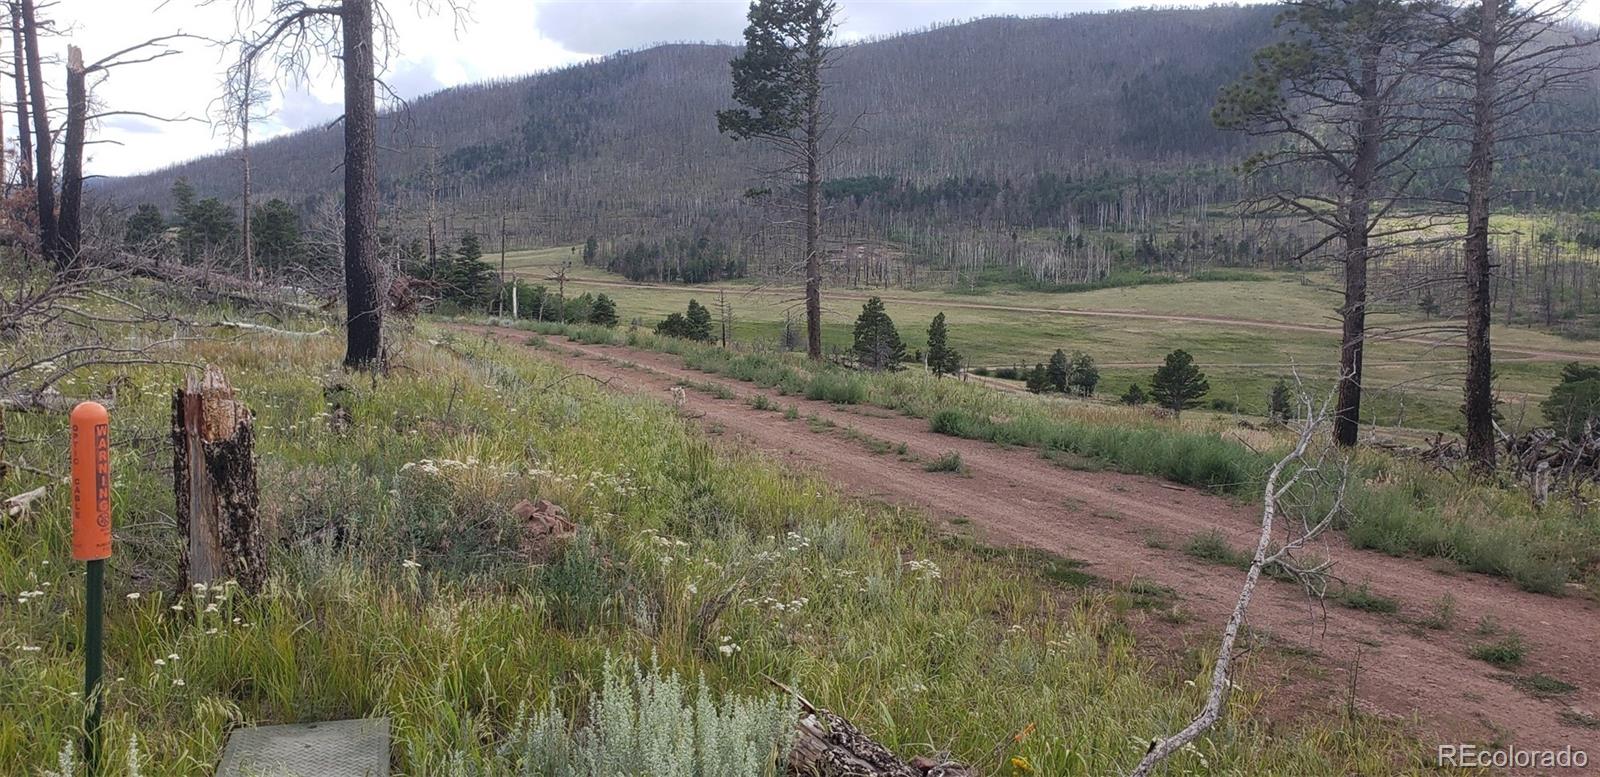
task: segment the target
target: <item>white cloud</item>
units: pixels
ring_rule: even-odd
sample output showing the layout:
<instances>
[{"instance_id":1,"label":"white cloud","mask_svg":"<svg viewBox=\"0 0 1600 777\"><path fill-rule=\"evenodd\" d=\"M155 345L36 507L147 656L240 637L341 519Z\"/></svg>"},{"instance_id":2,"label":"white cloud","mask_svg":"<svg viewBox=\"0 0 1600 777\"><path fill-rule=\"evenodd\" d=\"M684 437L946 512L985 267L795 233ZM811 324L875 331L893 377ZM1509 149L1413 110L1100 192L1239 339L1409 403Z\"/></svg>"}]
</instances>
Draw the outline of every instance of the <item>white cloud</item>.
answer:
<instances>
[{"instance_id":1,"label":"white cloud","mask_svg":"<svg viewBox=\"0 0 1600 777\"><path fill-rule=\"evenodd\" d=\"M638 49L663 41L736 39L742 31L747 0L471 0L466 17L416 14L417 0L388 0L398 30L386 80L406 100L451 85L536 72L625 48ZM66 35L45 40L46 54L60 58L47 67L47 79L58 85L67 42L81 46L88 62L142 40L178 31L219 39L234 34L233 0L197 5L196 0L79 0L49 8ZM181 55L119 69L93 88L96 101L106 110L136 110L162 116L207 117L227 63L215 47L199 41L183 41ZM943 22L997 14L1057 14L1148 4L1139 0L842 0L841 38L853 41ZM102 175L119 175L148 170L225 148L227 142L203 122L160 123L126 116L101 121L95 138L111 142L92 147L87 171ZM273 115L255 129L261 139L337 118L341 93L335 64L314 69L309 84L281 84L274 97ZM1586 0L1581 19L1600 24L1600 0ZM12 89L0 79L0 101ZM8 131L16 120L6 111Z\"/></svg>"}]
</instances>

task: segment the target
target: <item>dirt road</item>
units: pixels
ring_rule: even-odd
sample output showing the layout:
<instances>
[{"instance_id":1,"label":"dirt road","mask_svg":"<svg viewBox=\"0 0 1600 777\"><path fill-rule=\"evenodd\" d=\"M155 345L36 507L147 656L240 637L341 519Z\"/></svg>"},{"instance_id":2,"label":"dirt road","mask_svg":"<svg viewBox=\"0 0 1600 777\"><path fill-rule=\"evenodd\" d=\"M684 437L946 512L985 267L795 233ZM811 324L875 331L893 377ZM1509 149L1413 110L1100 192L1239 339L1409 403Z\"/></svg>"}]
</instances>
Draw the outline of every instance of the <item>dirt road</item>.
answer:
<instances>
[{"instance_id":1,"label":"dirt road","mask_svg":"<svg viewBox=\"0 0 1600 777\"><path fill-rule=\"evenodd\" d=\"M1111 582L1152 581L1175 590L1202 637L1210 639L1231 609L1242 577L1237 569L1192 558L1181 550L1196 534L1219 529L1240 549L1253 541L1258 514L1252 506L1141 476L1067 469L1042 458L1038 452L933 434L926 422L874 408L845 407L793 397L686 368L672 355L621 347L583 345L551 338L559 347L536 352L604 380L615 390L653 394L668 402L672 386L721 384L735 395L725 400L690 387L684 411L706 425L783 461L810 469L859 497L912 506L992 543L1029 546L1088 563L1087 571ZM1339 577L1401 602L1398 615L1357 611L1332 603L1316 608L1295 586L1268 580L1253 602L1249 624L1294 654L1314 656L1322 684L1286 693L1300 697L1299 706L1342 706L1357 654L1356 699L1360 707L1410 725L1428 742L1499 743L1531 748L1574 746L1600 759L1600 607L1577 595L1559 598L1522 592L1503 580L1458 571L1445 561L1395 558L1353 548L1333 537L1330 548ZM1505 671L1468 656L1471 647L1513 633L1528 647L1523 665ZM1540 699L1514 682L1540 674L1578 686L1570 692ZM922 465L951 450L959 453L970 474L928 473ZM765 393L776 408L792 405L826 425L753 408L751 398ZM461 330L525 344L527 331L461 326ZM1454 603L1447 629L1420 625L1444 600ZM885 453L870 440L906 447L906 456ZM1154 618L1145 627L1163 629Z\"/></svg>"}]
</instances>

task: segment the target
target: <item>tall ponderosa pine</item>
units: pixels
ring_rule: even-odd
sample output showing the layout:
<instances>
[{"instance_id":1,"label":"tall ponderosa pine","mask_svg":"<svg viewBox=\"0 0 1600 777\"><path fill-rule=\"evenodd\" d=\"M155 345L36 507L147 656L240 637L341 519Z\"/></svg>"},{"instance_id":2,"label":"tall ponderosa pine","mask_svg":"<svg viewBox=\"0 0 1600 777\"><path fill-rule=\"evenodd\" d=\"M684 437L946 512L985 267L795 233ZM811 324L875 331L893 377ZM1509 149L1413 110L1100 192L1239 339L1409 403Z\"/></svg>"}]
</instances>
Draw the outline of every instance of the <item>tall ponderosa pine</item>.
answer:
<instances>
[{"instance_id":1,"label":"tall ponderosa pine","mask_svg":"<svg viewBox=\"0 0 1600 777\"><path fill-rule=\"evenodd\" d=\"M1167 356L1163 365L1152 374L1150 396L1159 405L1176 413L1199 406L1200 401L1210 389L1204 374L1195 365L1192 358L1186 351L1179 349L1172 352Z\"/></svg>"},{"instance_id":2,"label":"tall ponderosa pine","mask_svg":"<svg viewBox=\"0 0 1600 777\"><path fill-rule=\"evenodd\" d=\"M1591 90L1597 63L1588 50L1600 45L1600 38L1592 28L1566 26L1578 4L1572 0L1536 0L1514 3L1503 0L1471 0L1460 6L1445 4L1433 7L1445 38L1454 42L1436 71L1444 88L1436 91L1442 104L1438 107L1467 149L1464 161L1466 228L1463 250L1466 292L1465 307L1467 364L1463 403L1466 454L1480 470L1493 470L1496 457L1495 406L1490 328L1494 295L1489 221L1494 197L1494 169L1499 147L1507 144L1524 146L1546 134L1549 128L1533 126L1549 101L1547 93L1575 89Z\"/></svg>"},{"instance_id":3,"label":"tall ponderosa pine","mask_svg":"<svg viewBox=\"0 0 1600 777\"><path fill-rule=\"evenodd\" d=\"M823 137L829 126L822 107L823 77L834 49L827 43L834 32L837 4L831 0L757 0L749 6L744 51L732 61L732 97L741 107L717 112L718 130L737 139L763 140L777 148L789 162L783 172L802 179L805 204L804 247L808 355L815 360L822 357L820 286L821 282L821 223Z\"/></svg>"},{"instance_id":4,"label":"tall ponderosa pine","mask_svg":"<svg viewBox=\"0 0 1600 777\"><path fill-rule=\"evenodd\" d=\"M1298 0L1288 3L1278 22L1289 31L1286 39L1263 48L1254 57L1254 70L1222 89L1212 115L1217 126L1271 139L1270 148L1251 158L1245 167L1281 184L1264 199L1264 209L1290 214L1325 228L1325 235L1304 253L1309 254L1332 242L1339 242L1344 274L1344 300L1339 310L1343 324L1334 437L1340 445L1355 445L1359 427L1369 263L1377 249L1372 240L1381 220L1408 196L1416 173L1410 154L1439 124L1417 110L1415 94L1420 74L1427 71L1438 51L1436 28L1423 19L1422 4L1411 0ZM1383 240L1398 244L1400 227L1388 226Z\"/></svg>"},{"instance_id":5,"label":"tall ponderosa pine","mask_svg":"<svg viewBox=\"0 0 1600 777\"><path fill-rule=\"evenodd\" d=\"M261 24L258 33L243 32L240 37L247 41L238 61L229 70L229 82L236 90L246 80L257 78L262 59L273 58L288 76L304 75L308 60L318 56L340 61L344 91L343 108L343 268L346 309L346 350L343 366L354 369L382 369L384 365L383 333L386 293L386 265L379 253L378 224L376 66L375 27L383 25L385 34L377 40L386 40L393 31L390 16L373 0L330 0L322 5L303 2L274 2L264 19L244 12L242 20Z\"/></svg>"},{"instance_id":6,"label":"tall ponderosa pine","mask_svg":"<svg viewBox=\"0 0 1600 777\"><path fill-rule=\"evenodd\" d=\"M948 334L945 313L939 312L933 319L928 330L927 341L927 367L936 376L953 374L959 371L961 362L961 354L948 346Z\"/></svg>"},{"instance_id":7,"label":"tall ponderosa pine","mask_svg":"<svg viewBox=\"0 0 1600 777\"><path fill-rule=\"evenodd\" d=\"M864 368L875 370L896 369L905 356L905 347L880 298L873 295L865 304L854 326L852 350L858 361Z\"/></svg>"}]
</instances>

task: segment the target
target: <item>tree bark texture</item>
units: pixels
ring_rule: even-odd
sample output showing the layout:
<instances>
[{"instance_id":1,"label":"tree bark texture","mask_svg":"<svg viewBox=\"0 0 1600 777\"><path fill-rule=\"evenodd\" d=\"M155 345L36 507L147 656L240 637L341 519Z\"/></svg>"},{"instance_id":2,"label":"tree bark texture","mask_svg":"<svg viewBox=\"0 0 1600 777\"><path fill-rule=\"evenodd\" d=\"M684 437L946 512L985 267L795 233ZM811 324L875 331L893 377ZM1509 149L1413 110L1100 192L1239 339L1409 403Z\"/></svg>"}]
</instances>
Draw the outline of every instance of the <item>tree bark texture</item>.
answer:
<instances>
[{"instance_id":1,"label":"tree bark texture","mask_svg":"<svg viewBox=\"0 0 1600 777\"><path fill-rule=\"evenodd\" d=\"M1467 235L1465 242L1467 365L1464 402L1466 455L1479 469L1493 469L1496 452L1493 430L1492 359L1490 338L1491 308L1491 261L1489 253L1489 216L1495 134L1494 120L1496 83L1497 33L1500 6L1496 0L1481 0L1478 48L1471 121L1472 135L1467 171L1468 193Z\"/></svg>"},{"instance_id":2,"label":"tree bark texture","mask_svg":"<svg viewBox=\"0 0 1600 777\"><path fill-rule=\"evenodd\" d=\"M1342 329L1336 415L1334 421L1334 438L1340 446L1355 446L1359 433L1368 277L1369 235L1372 190L1380 153L1381 106L1379 102L1379 72L1381 52L1374 46L1362 51L1361 80L1358 108L1360 112L1354 158L1351 167L1351 195L1347 207L1344 240L1345 299L1341 309Z\"/></svg>"},{"instance_id":3,"label":"tree bark texture","mask_svg":"<svg viewBox=\"0 0 1600 777\"><path fill-rule=\"evenodd\" d=\"M259 593L266 579L266 549L259 518L259 495L253 453L253 414L236 396L219 369L209 366L202 377L191 376L173 396L172 433L177 523L184 538L180 566L179 585L208 584L233 579L246 592Z\"/></svg>"},{"instance_id":4,"label":"tree bark texture","mask_svg":"<svg viewBox=\"0 0 1600 777\"><path fill-rule=\"evenodd\" d=\"M19 0L20 9L34 130L35 167L34 171L41 251L44 256L59 266L61 262L61 252L58 238L52 158L52 136L50 131L33 0Z\"/></svg>"},{"instance_id":5,"label":"tree bark texture","mask_svg":"<svg viewBox=\"0 0 1600 777\"><path fill-rule=\"evenodd\" d=\"M381 369L383 365L383 269L377 246L376 119L372 0L342 0L342 20L344 81L345 197L344 269L347 310L347 349L343 365L357 369Z\"/></svg>"},{"instance_id":6,"label":"tree bark texture","mask_svg":"<svg viewBox=\"0 0 1600 777\"><path fill-rule=\"evenodd\" d=\"M66 84L67 110L62 165L60 211L58 226L61 254L57 259L58 264L76 262L81 248L81 209L83 182L83 156L86 137L87 105L86 75L81 50L76 46L69 46Z\"/></svg>"},{"instance_id":7,"label":"tree bark texture","mask_svg":"<svg viewBox=\"0 0 1600 777\"><path fill-rule=\"evenodd\" d=\"M25 187L31 185L32 172L31 161L34 152L32 147L26 75L26 60L21 21L20 2L10 2L9 7L11 15L11 30L13 42L13 75L15 84L18 136L18 174L19 184Z\"/></svg>"}]
</instances>

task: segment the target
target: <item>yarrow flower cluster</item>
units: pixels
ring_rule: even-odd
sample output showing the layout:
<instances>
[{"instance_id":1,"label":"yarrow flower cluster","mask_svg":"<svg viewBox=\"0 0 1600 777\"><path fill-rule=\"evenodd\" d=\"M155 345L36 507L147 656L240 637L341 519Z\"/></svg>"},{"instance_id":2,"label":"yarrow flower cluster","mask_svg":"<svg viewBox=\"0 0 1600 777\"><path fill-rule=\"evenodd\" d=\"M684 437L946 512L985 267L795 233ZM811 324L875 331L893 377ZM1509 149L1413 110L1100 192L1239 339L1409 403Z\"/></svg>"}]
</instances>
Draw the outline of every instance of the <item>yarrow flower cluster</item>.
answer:
<instances>
[{"instance_id":1,"label":"yarrow flower cluster","mask_svg":"<svg viewBox=\"0 0 1600 777\"><path fill-rule=\"evenodd\" d=\"M936 563L930 559L914 560L904 561L903 565L906 569L926 580L936 580L942 578L942 572Z\"/></svg>"}]
</instances>

